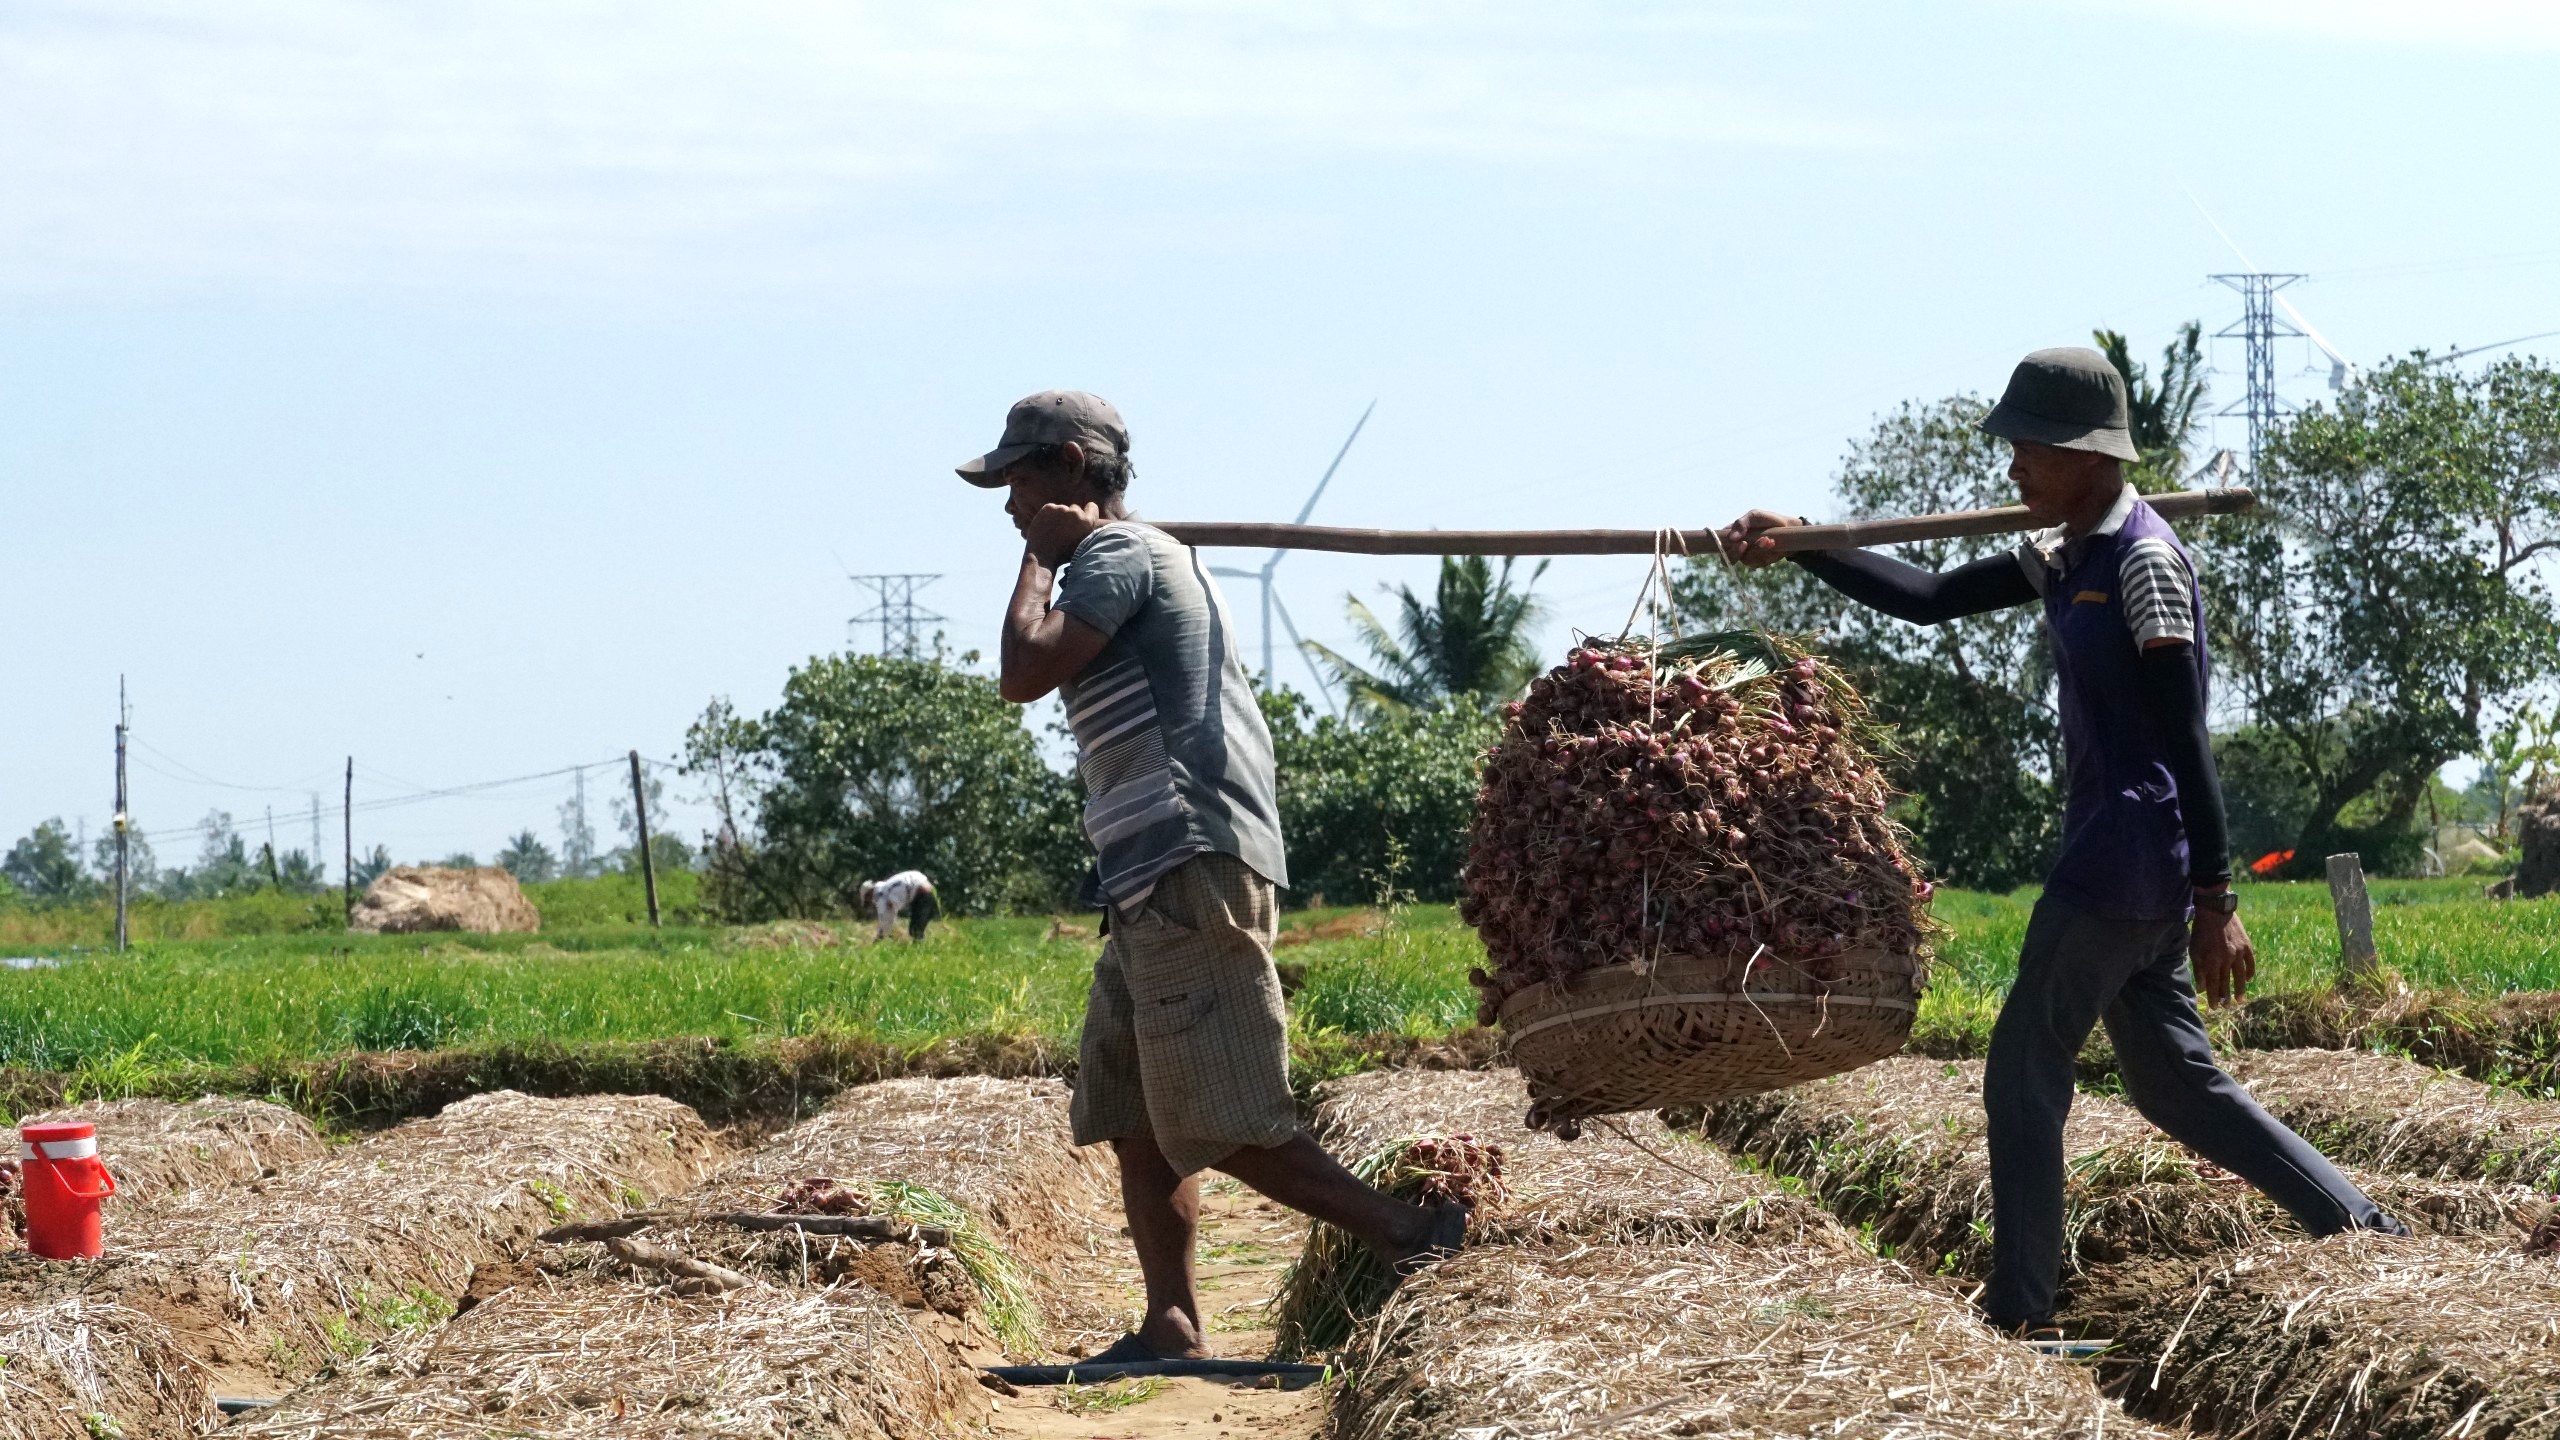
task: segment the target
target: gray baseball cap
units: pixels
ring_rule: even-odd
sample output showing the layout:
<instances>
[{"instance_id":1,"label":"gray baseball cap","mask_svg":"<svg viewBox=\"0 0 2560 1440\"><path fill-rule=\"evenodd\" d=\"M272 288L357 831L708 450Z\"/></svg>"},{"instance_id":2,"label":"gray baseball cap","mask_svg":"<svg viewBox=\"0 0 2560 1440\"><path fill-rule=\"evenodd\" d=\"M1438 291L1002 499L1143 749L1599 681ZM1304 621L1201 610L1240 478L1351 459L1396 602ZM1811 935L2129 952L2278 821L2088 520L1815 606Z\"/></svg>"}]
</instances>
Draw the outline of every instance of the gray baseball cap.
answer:
<instances>
[{"instance_id":1,"label":"gray baseball cap","mask_svg":"<svg viewBox=\"0 0 2560 1440\"><path fill-rule=\"evenodd\" d=\"M1128 432L1116 408L1096 395L1078 391L1047 391L1020 400L1010 409L999 444L987 453L958 465L955 473L981 488L998 488L1005 484L1001 472L1039 447L1073 441L1087 448L1125 457L1129 449Z\"/></svg>"},{"instance_id":2,"label":"gray baseball cap","mask_svg":"<svg viewBox=\"0 0 2560 1440\"><path fill-rule=\"evenodd\" d=\"M1979 422L1981 430L2000 438L2096 452L2132 463L2142 459L2130 437L2128 396L2123 377L2099 350L2083 347L2059 347L2034 351L2018 363L1998 404Z\"/></svg>"}]
</instances>

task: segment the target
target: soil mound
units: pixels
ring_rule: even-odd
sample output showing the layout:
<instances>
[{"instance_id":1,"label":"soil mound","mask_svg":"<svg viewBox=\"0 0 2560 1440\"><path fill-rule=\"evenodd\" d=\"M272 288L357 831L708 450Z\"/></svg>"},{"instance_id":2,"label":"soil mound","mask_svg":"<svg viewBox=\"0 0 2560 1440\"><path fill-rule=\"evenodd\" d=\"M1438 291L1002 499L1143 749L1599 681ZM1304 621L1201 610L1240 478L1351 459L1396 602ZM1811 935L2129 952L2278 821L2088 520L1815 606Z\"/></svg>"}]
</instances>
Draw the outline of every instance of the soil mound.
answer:
<instances>
[{"instance_id":1,"label":"soil mound","mask_svg":"<svg viewBox=\"0 0 2560 1440\"><path fill-rule=\"evenodd\" d=\"M1987 1329L1963 1302L1914 1283L1907 1272L1846 1247L1836 1251L1712 1242L1680 1247L1596 1246L1561 1252L1515 1245L1466 1251L1407 1283L1355 1348L1332 1433L1342 1440L1469 1440L1485 1436L1574 1436L1605 1430L1615 1440L1697 1437L2117 1436L2166 1440L2166 1432L2123 1419L2082 1369L2043 1358Z\"/></svg>"},{"instance_id":2,"label":"soil mound","mask_svg":"<svg viewBox=\"0 0 2560 1440\"><path fill-rule=\"evenodd\" d=\"M785 1131L666 1208L646 1238L681 1253L766 1278L859 1283L909 1305L982 1319L1008 1350L1028 1356L1061 1328L1082 1332L1101 1322L1077 1308L1059 1280L1062 1268L1118 1225L1118 1189L1104 1149L1075 1147L1067 1118L1068 1090L1057 1080L1007 1080L970 1076L886 1081L855 1088L826 1111ZM748 1232L714 1216L777 1213L864 1217L949 1232L945 1244L881 1244L787 1230Z\"/></svg>"},{"instance_id":3,"label":"soil mound","mask_svg":"<svg viewBox=\"0 0 2560 1440\"><path fill-rule=\"evenodd\" d=\"M2129 1363L2123 1398L2136 1413L2169 1418L2239 1440L2317 1433L2399 1440L2467 1435L2543 1440L2560 1433L2560 1350L2551 1343L2553 1316L2560 1313L2560 1270L2548 1256L2430 1236L2406 1239L2361 1232L2317 1242L2259 1247L2225 1263L2128 1273L2094 1302L2087 1322Z\"/></svg>"},{"instance_id":4,"label":"soil mound","mask_svg":"<svg viewBox=\"0 0 2560 1440\"><path fill-rule=\"evenodd\" d=\"M101 1153L118 1184L114 1209L125 1210L202 1190L237 1189L269 1176L286 1166L318 1158L328 1148L309 1120L291 1108L264 1101L208 1096L189 1102L134 1098L80 1104L24 1118L23 1123L86 1122L97 1126Z\"/></svg>"},{"instance_id":5,"label":"soil mound","mask_svg":"<svg viewBox=\"0 0 2560 1440\"><path fill-rule=\"evenodd\" d=\"M2266 1109L2337 1159L2416 1175L2518 1182L2560 1192L2560 1101L2531 1099L2403 1058L2360 1051L2293 1049L2232 1054L2225 1067L2248 1087Z\"/></svg>"},{"instance_id":6,"label":"soil mound","mask_svg":"<svg viewBox=\"0 0 2560 1440\"><path fill-rule=\"evenodd\" d=\"M1648 1241L1760 1234L1791 1241L1832 1227L1817 1207L1800 1197L1774 1193L1764 1180L1742 1173L1724 1155L1673 1132L1652 1115L1625 1115L1591 1125L1580 1140L1568 1142L1528 1129L1521 1119L1528 1105L1527 1087L1517 1071L1407 1071L1376 1071L1332 1082L1321 1089L1314 1127L1328 1146L1350 1161L1408 1137L1464 1135L1502 1147L1505 1199L1481 1218L1489 1234L1512 1240L1564 1237Z\"/></svg>"},{"instance_id":7,"label":"soil mound","mask_svg":"<svg viewBox=\"0 0 2560 1440\"><path fill-rule=\"evenodd\" d=\"M1940 1062L1904 1057L1843 1077L1709 1107L1702 1122L1713 1139L1804 1181L1842 1220L1873 1226L1874 1237L1920 1268L1979 1277L1989 1269L1991 1204L1980 1062ZM2169 1140L2127 1104L2084 1093L2075 1099L2067 1128L2066 1253L2077 1268L2150 1257L2215 1254L2299 1231L2284 1212L2249 1186ZM2350 1178L2387 1210L2422 1230L2516 1240L2535 1223L2546 1204L2527 1188L2350 1171Z\"/></svg>"},{"instance_id":8,"label":"soil mound","mask_svg":"<svg viewBox=\"0 0 2560 1440\"><path fill-rule=\"evenodd\" d=\"M514 877L501 868L396 867L373 881L350 917L350 929L367 933L415 933L461 931L481 933L532 932L540 930L540 915L525 896Z\"/></svg>"},{"instance_id":9,"label":"soil mound","mask_svg":"<svg viewBox=\"0 0 2560 1440\"><path fill-rule=\"evenodd\" d=\"M609 1215L692 1184L715 1155L714 1138L691 1109L653 1095L548 1100L492 1091L297 1166L250 1192L203 1191L156 1207L119 1233L104 1260L80 1267L55 1266L21 1254L0 1256L0 1332L25 1328L72 1298L144 1313L171 1335L189 1370L220 1393L268 1394L361 1352L377 1339L417 1330L448 1314L478 1264L523 1251L545 1227L575 1216ZM7 1353L7 1383L149 1398L156 1392L126 1370L176 1369L110 1331L47 1328L71 1343ZM129 1440L201 1431L164 1424L164 1401L142 1411L104 1411Z\"/></svg>"},{"instance_id":10,"label":"soil mound","mask_svg":"<svg viewBox=\"0 0 2560 1440\"><path fill-rule=\"evenodd\" d=\"M892 1301L858 1287L802 1289L759 1282L714 1296L686 1298L593 1274L528 1271L442 1328L377 1349L248 1423L222 1432L263 1440L304 1440L361 1435L379 1440L436 1440L455 1435L537 1435L558 1440L697 1440L701 1437L819 1437L823 1440L916 1440L970 1434L983 1419L985 1393L945 1350L921 1339L914 1321Z\"/></svg>"}]
</instances>

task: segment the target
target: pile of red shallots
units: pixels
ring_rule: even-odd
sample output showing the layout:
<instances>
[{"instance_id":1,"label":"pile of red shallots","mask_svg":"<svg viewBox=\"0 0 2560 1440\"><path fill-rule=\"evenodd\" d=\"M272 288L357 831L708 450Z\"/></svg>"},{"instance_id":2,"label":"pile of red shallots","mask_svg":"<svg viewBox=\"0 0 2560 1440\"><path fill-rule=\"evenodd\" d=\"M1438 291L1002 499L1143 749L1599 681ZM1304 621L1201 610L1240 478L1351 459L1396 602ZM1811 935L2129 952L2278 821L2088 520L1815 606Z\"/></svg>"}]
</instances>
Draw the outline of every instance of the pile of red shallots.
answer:
<instances>
[{"instance_id":1,"label":"pile of red shallots","mask_svg":"<svg viewBox=\"0 0 2560 1440\"><path fill-rule=\"evenodd\" d=\"M1576 650L1507 709L1504 736L1485 766L1460 913L1483 937L1493 968L1473 972L1485 1024L1516 991L1601 966L1674 956L1769 952L1812 962L1868 946L1913 953L1922 942L1931 887L1918 873L1886 812L1891 793L1861 737L1880 739L1854 691L1837 671L1774 636L1722 635L1670 646L1592 643Z\"/></svg>"}]
</instances>

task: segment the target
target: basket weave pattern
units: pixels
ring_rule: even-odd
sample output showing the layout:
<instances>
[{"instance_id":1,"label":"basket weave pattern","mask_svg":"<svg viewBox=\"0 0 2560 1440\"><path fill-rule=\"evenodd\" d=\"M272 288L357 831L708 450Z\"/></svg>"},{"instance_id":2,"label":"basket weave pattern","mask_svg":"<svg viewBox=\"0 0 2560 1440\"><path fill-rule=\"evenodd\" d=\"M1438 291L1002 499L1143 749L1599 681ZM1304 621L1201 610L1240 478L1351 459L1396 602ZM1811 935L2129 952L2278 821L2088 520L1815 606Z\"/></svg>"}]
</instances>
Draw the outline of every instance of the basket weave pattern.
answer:
<instances>
[{"instance_id":1,"label":"basket weave pattern","mask_svg":"<svg viewBox=\"0 0 2560 1440\"><path fill-rule=\"evenodd\" d=\"M1512 995L1499 1012L1507 1050L1530 1084L1532 1125L1556 1129L1590 1116L1712 1102L1838 1074L1892 1055L1903 1047L1915 1018L1921 969L1914 955L1867 948L1804 963L1775 955L1664 956L1646 965L1622 964L1592 970L1569 980L1536 985Z\"/></svg>"}]
</instances>

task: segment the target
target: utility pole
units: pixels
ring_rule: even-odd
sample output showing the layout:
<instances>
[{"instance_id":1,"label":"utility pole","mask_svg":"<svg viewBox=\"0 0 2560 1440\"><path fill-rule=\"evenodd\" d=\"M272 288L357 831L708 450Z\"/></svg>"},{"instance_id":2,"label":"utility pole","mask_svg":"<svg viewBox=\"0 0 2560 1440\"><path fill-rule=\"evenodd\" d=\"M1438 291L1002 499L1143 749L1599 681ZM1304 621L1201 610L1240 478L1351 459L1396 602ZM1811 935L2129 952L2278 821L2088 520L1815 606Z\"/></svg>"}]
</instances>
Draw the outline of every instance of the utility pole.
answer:
<instances>
[{"instance_id":1,"label":"utility pole","mask_svg":"<svg viewBox=\"0 0 2560 1440\"><path fill-rule=\"evenodd\" d=\"M877 597L871 606L853 617L848 627L848 643L858 643L855 627L877 622L881 655L913 659L917 649L919 629L925 625L942 623L947 617L917 607L915 593L942 576L935 574L873 574L848 576L855 585Z\"/></svg>"},{"instance_id":2,"label":"utility pole","mask_svg":"<svg viewBox=\"0 0 2560 1440\"><path fill-rule=\"evenodd\" d=\"M352 849L352 795L353 763L351 755L347 760L345 771L342 892L347 925L352 929L352 913L355 900Z\"/></svg>"},{"instance_id":3,"label":"utility pole","mask_svg":"<svg viewBox=\"0 0 2560 1440\"><path fill-rule=\"evenodd\" d=\"M324 833L322 826L320 795L315 791L310 794L311 807L310 818L312 833L312 843L309 852L313 868L315 888L325 881L325 867L318 857L323 853Z\"/></svg>"},{"instance_id":4,"label":"utility pole","mask_svg":"<svg viewBox=\"0 0 2560 1440\"><path fill-rule=\"evenodd\" d=\"M113 820L116 848L114 945L118 952L126 950L129 944L128 914L129 840L130 824L128 812L127 745L129 714L124 678L119 676L119 719L115 729L115 799Z\"/></svg>"},{"instance_id":5,"label":"utility pole","mask_svg":"<svg viewBox=\"0 0 2560 1440\"><path fill-rule=\"evenodd\" d=\"M2293 409L2276 392L2274 348L2278 338L2303 338L2304 331L2277 313L2275 293L2307 277L2301 274L2251 272L2213 274L2209 278L2241 294L2244 310L2242 320L2216 333L2218 338L2237 338L2245 342L2247 387L2244 396L2217 412L2222 415L2242 414L2247 417L2250 472L2256 478L2264 440L2279 416Z\"/></svg>"},{"instance_id":6,"label":"utility pole","mask_svg":"<svg viewBox=\"0 0 2560 1440\"><path fill-rule=\"evenodd\" d=\"M640 757L635 747L629 754L629 760L639 848L650 924L653 929L660 927L660 913Z\"/></svg>"}]
</instances>

